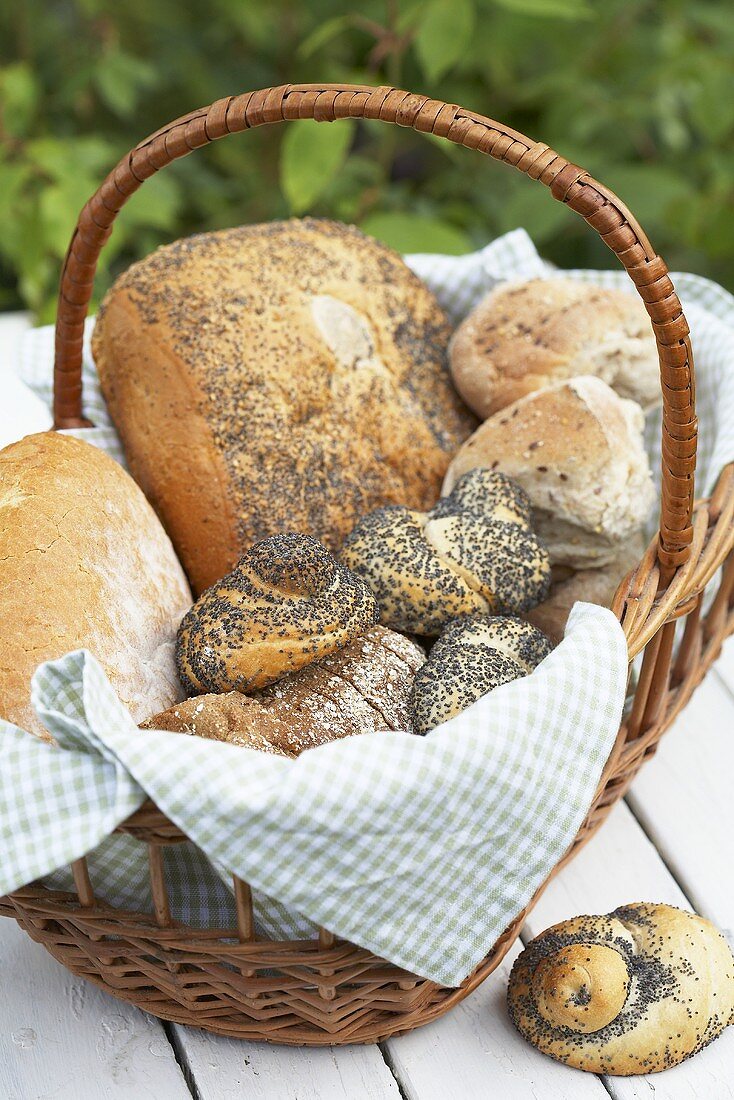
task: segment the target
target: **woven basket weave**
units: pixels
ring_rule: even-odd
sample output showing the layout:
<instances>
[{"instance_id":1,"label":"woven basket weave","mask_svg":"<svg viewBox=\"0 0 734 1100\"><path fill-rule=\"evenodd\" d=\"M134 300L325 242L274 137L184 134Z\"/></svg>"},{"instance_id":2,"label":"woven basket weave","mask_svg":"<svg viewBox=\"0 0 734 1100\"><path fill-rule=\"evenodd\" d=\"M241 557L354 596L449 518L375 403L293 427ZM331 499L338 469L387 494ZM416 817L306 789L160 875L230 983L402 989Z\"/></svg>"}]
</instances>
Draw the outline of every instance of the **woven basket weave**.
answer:
<instances>
[{"instance_id":1,"label":"woven basket weave","mask_svg":"<svg viewBox=\"0 0 734 1100\"><path fill-rule=\"evenodd\" d=\"M147 178L177 158L230 133L290 119L371 118L432 133L504 161L549 187L553 197L584 217L619 258L647 307L657 343L663 396L662 495L659 531L639 565L620 585L613 605L626 636L630 660L644 652L633 699L586 819L559 868L591 837L621 796L719 652L723 640L734 627L734 464L723 470L711 499L693 502L697 434L690 332L663 260L657 256L634 217L613 193L548 147L479 114L394 88L338 85L287 85L223 99L172 122L146 139L121 160L81 212L63 268L56 331L54 414L56 428L86 426L81 411L82 334L97 260L120 208ZM162 849L188 839L150 802L118 828L148 844L154 912L122 911L97 901L84 858L72 865L76 893L60 893L32 884L0 900L0 914L11 916L73 973L86 977L115 996L163 1018L231 1036L308 1045L377 1041L433 1020L461 1000L495 969L518 935L527 911L520 913L475 971L455 990L418 978L323 930L314 941L273 942L255 938L249 885L234 879L238 927L199 931L171 920ZM686 620L675 657L673 643L678 619ZM702 613L702 598L711 581L716 588Z\"/></svg>"}]
</instances>

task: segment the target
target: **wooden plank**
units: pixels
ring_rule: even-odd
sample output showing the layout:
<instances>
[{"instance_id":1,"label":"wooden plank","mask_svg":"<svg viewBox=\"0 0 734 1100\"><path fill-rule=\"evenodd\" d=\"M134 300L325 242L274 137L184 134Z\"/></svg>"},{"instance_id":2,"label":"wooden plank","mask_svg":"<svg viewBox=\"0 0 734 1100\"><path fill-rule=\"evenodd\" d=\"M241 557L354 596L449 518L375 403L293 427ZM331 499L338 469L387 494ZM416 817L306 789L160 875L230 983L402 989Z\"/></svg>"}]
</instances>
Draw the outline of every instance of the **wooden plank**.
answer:
<instances>
[{"instance_id":1,"label":"wooden plank","mask_svg":"<svg viewBox=\"0 0 734 1100\"><path fill-rule=\"evenodd\" d=\"M133 1100L190 1100L190 1093L162 1026L156 1019L103 993L87 981L74 977L9 919L0 919L0 973L2 977L2 996L0 1000L0 1098L10 1100Z\"/></svg>"},{"instance_id":2,"label":"wooden plank","mask_svg":"<svg viewBox=\"0 0 734 1100\"><path fill-rule=\"evenodd\" d=\"M656 901L690 908L684 895L625 804L619 804L598 833L578 855L550 884L527 921L524 938L531 938L558 921L584 913L605 913L622 904L637 901ZM687 1100L708 1097L724 1100L734 1095L734 1028L729 1028L718 1040L692 1059L660 1074L632 1077L604 1077L604 1083L615 1100ZM664 738L659 753L665 752Z\"/></svg>"},{"instance_id":3,"label":"wooden plank","mask_svg":"<svg viewBox=\"0 0 734 1100\"><path fill-rule=\"evenodd\" d=\"M721 655L715 667L715 673L723 682L734 698L734 635L724 643Z\"/></svg>"},{"instance_id":4,"label":"wooden plank","mask_svg":"<svg viewBox=\"0 0 734 1100\"><path fill-rule=\"evenodd\" d=\"M730 942L734 945L734 877L731 872L734 830L734 799L732 795L732 777L734 773L734 698L715 675L709 674L698 688L690 704L665 736L657 753L636 778L628 796L630 806L694 908L730 935Z\"/></svg>"},{"instance_id":5,"label":"wooden plank","mask_svg":"<svg viewBox=\"0 0 734 1100\"><path fill-rule=\"evenodd\" d=\"M385 1049L407 1100L454 1100L485 1097L510 1100L608 1100L608 1095L599 1078L572 1070L544 1056L519 1036L507 1015L505 997L510 968L520 948L516 945L501 966L472 994L444 1017L432 1024L386 1042Z\"/></svg>"},{"instance_id":6,"label":"wooden plank","mask_svg":"<svg viewBox=\"0 0 734 1100\"><path fill-rule=\"evenodd\" d=\"M399 1089L377 1046L349 1046L325 1048L303 1048L279 1046L230 1039L173 1024L172 1032L179 1059L195 1083L195 1094L198 1100L302 1100L400 1100Z\"/></svg>"}]
</instances>

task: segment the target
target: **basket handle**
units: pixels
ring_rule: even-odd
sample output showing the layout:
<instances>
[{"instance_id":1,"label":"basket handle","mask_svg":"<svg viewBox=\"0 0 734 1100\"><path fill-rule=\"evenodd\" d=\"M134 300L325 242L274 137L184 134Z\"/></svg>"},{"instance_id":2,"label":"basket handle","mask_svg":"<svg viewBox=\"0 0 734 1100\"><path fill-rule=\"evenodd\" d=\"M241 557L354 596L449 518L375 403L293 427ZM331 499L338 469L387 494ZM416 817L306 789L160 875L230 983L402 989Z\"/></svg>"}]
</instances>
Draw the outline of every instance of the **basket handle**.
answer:
<instances>
[{"instance_id":1,"label":"basket handle","mask_svg":"<svg viewBox=\"0 0 734 1100\"><path fill-rule=\"evenodd\" d=\"M625 267L650 315L659 354L663 404L662 461L662 494L658 556L663 584L689 556L692 533L692 513L697 437L693 365L688 326L664 261L657 256L635 218L613 192L545 145L472 111L394 88L333 84L290 84L220 99L161 128L125 155L82 209L62 270L57 319L54 379L54 424L56 428L83 427L81 370L83 331L98 257L118 212L143 181L176 159L227 134L265 124L297 119L328 121L346 117L377 119L440 136L504 161L549 187L553 196L581 215L599 234Z\"/></svg>"}]
</instances>

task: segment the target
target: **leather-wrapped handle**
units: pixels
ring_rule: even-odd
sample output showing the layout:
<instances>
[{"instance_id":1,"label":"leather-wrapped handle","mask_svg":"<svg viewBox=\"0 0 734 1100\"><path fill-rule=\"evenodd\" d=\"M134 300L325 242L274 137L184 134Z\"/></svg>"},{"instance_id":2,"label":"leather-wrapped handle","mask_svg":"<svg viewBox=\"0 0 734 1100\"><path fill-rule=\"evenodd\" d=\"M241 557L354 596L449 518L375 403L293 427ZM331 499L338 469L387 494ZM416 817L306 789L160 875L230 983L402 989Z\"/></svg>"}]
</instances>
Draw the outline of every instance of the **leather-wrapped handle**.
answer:
<instances>
[{"instance_id":1,"label":"leather-wrapped handle","mask_svg":"<svg viewBox=\"0 0 734 1100\"><path fill-rule=\"evenodd\" d=\"M329 122L344 117L377 119L443 137L509 164L549 187L553 196L583 217L617 256L641 296L651 320L658 350L663 398L662 493L658 555L664 579L687 560L690 551L697 437L693 363L688 326L664 261L657 256L635 218L612 192L547 146L475 112L423 96L388 87L324 84L290 84L221 99L162 127L124 156L83 208L74 231L62 271L57 319L54 382L54 424L58 428L83 426L81 369L83 332L98 257L121 207L146 179L176 159L227 134L295 118Z\"/></svg>"}]
</instances>

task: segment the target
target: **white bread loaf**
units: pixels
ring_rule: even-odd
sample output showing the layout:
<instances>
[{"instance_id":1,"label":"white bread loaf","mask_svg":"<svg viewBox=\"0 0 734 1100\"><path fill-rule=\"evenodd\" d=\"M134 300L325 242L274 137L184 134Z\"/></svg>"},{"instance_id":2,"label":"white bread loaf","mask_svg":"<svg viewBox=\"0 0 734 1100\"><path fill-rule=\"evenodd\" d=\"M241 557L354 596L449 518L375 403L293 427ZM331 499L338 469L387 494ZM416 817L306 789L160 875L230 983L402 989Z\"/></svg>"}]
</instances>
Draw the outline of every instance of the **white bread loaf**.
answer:
<instances>
[{"instance_id":1,"label":"white bread loaf","mask_svg":"<svg viewBox=\"0 0 734 1100\"><path fill-rule=\"evenodd\" d=\"M450 363L455 385L469 406L484 419L531 392L577 375L595 375L609 384L621 397L634 399L646 410L661 402L658 357L650 320L639 296L614 289L606 289L567 279L534 279L526 282L503 284L489 292L456 330L450 345Z\"/></svg>"},{"instance_id":2,"label":"white bread loaf","mask_svg":"<svg viewBox=\"0 0 734 1100\"><path fill-rule=\"evenodd\" d=\"M123 468L99 449L77 439L52 432L27 437L0 451L0 717L41 736L49 737L30 706L30 680L38 664L79 648L87 648L99 661L136 722L183 697L175 670L174 648L177 625L191 602L188 584L168 538L144 496Z\"/></svg>"},{"instance_id":3,"label":"white bread loaf","mask_svg":"<svg viewBox=\"0 0 734 1100\"><path fill-rule=\"evenodd\" d=\"M655 491L642 439L644 416L638 404L620 398L599 378L583 375L528 395L488 419L458 451L445 478L443 493L449 493L463 473L480 466L503 472L521 485L532 502L535 529L548 550L551 562L578 569L602 566L612 561L628 539L642 528L651 511Z\"/></svg>"}]
</instances>

